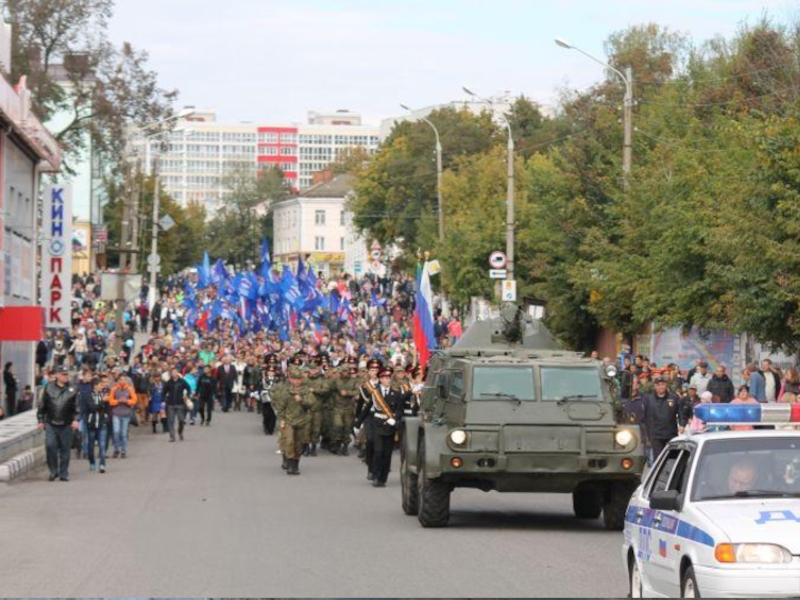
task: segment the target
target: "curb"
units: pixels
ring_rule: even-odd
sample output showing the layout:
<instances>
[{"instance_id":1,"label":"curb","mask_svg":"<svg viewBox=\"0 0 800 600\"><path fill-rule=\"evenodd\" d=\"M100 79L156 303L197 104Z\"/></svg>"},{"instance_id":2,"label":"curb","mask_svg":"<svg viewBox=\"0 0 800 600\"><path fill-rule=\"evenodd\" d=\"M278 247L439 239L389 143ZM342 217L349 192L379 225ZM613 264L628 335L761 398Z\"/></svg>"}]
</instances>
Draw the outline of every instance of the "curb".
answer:
<instances>
[{"instance_id":1,"label":"curb","mask_svg":"<svg viewBox=\"0 0 800 600\"><path fill-rule=\"evenodd\" d=\"M44 462L45 455L44 448L39 448L18 454L6 462L0 465L0 482L9 483L19 477L31 471Z\"/></svg>"}]
</instances>

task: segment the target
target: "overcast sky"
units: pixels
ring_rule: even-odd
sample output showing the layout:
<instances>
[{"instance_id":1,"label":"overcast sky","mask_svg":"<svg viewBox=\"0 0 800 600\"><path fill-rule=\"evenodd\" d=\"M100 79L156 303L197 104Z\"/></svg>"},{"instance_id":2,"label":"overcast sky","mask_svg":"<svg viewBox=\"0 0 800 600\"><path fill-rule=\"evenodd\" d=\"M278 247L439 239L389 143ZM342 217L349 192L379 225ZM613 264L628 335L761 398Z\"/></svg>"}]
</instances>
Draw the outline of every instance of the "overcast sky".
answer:
<instances>
[{"instance_id":1,"label":"overcast sky","mask_svg":"<svg viewBox=\"0 0 800 600\"><path fill-rule=\"evenodd\" d=\"M118 0L110 32L114 42L127 41L149 52L151 65L159 74L162 86L180 90L179 104L216 109L221 122L287 123L304 121L308 110L324 111L345 108L361 113L369 124L399 113L398 102L418 107L466 98L460 87L466 86L485 96L508 90L550 105L560 87L585 88L602 77L602 69L579 53L558 48L552 41L558 36L602 59L604 39L614 32L635 24L654 22L690 35L697 42L719 35L730 37L742 23L755 23L765 13L781 23L799 17L793 0L554 0L234 0Z\"/></svg>"}]
</instances>

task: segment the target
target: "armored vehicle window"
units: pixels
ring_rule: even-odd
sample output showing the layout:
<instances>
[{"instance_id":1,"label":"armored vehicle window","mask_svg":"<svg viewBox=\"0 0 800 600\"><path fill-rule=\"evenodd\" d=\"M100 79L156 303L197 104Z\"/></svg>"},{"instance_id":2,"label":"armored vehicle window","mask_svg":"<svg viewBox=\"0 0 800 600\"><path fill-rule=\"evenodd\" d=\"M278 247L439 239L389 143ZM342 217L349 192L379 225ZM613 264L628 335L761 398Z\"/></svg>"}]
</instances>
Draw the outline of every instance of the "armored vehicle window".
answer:
<instances>
[{"instance_id":1,"label":"armored vehicle window","mask_svg":"<svg viewBox=\"0 0 800 600\"><path fill-rule=\"evenodd\" d=\"M599 371L595 368L541 367L541 371L543 400L548 401L575 400L597 401L603 399Z\"/></svg>"},{"instance_id":2,"label":"armored vehicle window","mask_svg":"<svg viewBox=\"0 0 800 600\"><path fill-rule=\"evenodd\" d=\"M521 401L535 401L534 380L533 369L528 367L504 367L492 366L490 367L475 367L473 374L473 387L472 398L478 400L494 400L511 399Z\"/></svg>"},{"instance_id":3,"label":"armored vehicle window","mask_svg":"<svg viewBox=\"0 0 800 600\"><path fill-rule=\"evenodd\" d=\"M450 391L450 394L459 397L463 396L463 376L460 371L456 371L453 375Z\"/></svg>"}]
</instances>

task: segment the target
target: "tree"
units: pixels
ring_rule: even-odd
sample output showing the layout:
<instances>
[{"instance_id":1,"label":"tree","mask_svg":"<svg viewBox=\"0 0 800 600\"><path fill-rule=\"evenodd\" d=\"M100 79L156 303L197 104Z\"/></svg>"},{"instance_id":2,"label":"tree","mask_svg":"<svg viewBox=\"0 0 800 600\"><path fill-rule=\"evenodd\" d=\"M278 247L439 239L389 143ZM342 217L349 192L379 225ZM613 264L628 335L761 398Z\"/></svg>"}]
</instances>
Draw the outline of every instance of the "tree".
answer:
<instances>
[{"instance_id":1,"label":"tree","mask_svg":"<svg viewBox=\"0 0 800 600\"><path fill-rule=\"evenodd\" d=\"M434 248L437 242L436 223L437 196L436 189L435 138L430 126L423 122L405 121L397 124L369 165L358 171L354 198L349 206L354 211L354 224L371 238L379 239L383 244L396 243L413 254L419 247ZM497 139L497 129L487 111L477 116L467 111L444 108L432 112L427 118L438 127L443 148L443 169L449 170L463 157L486 152Z\"/></svg>"},{"instance_id":2,"label":"tree","mask_svg":"<svg viewBox=\"0 0 800 600\"><path fill-rule=\"evenodd\" d=\"M45 122L58 113L71 115L67 123L54 133L64 149L64 171L73 172L71 165L85 149L87 135L97 150L106 154L119 176L126 127L160 120L168 116L177 92L164 90L158 86L157 75L147 67L147 53L135 50L127 41L118 49L107 41L106 30L113 11L113 0L7 0L6 7L12 27L12 80L26 74L35 111Z\"/></svg>"},{"instance_id":3,"label":"tree","mask_svg":"<svg viewBox=\"0 0 800 600\"><path fill-rule=\"evenodd\" d=\"M208 240L210 253L242 266L249 261L259 262L260 241L272 234L272 204L290 197L291 191L285 181L283 172L277 168L266 168L256 173L245 164L232 167L224 178L225 193L223 206L209 224L209 235Z\"/></svg>"}]
</instances>

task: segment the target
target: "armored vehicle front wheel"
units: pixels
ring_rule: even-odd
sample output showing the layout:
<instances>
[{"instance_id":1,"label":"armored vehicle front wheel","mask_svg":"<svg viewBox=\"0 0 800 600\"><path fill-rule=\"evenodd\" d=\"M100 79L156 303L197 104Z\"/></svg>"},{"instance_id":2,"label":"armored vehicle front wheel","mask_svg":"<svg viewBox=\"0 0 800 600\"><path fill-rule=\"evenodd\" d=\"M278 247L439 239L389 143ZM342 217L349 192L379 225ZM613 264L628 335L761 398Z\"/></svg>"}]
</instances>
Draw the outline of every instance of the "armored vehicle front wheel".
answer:
<instances>
[{"instance_id":1,"label":"armored vehicle front wheel","mask_svg":"<svg viewBox=\"0 0 800 600\"><path fill-rule=\"evenodd\" d=\"M418 474L410 472L406 453L404 445L401 445L401 457L400 474L402 494L402 508L405 514L412 516L417 515L419 511L419 505Z\"/></svg>"},{"instance_id":2,"label":"armored vehicle front wheel","mask_svg":"<svg viewBox=\"0 0 800 600\"><path fill-rule=\"evenodd\" d=\"M579 485L573 492L573 509L576 517L580 519L596 519L600 516L603 507L602 502L602 497L599 490L595 486Z\"/></svg>"},{"instance_id":3,"label":"armored vehicle front wheel","mask_svg":"<svg viewBox=\"0 0 800 600\"><path fill-rule=\"evenodd\" d=\"M423 527L442 527L448 524L450 513L450 497L451 491L449 485L439 478L431 479L427 478L426 459L423 439L418 454L419 459L418 474L418 519Z\"/></svg>"},{"instance_id":4,"label":"armored vehicle front wheel","mask_svg":"<svg viewBox=\"0 0 800 600\"><path fill-rule=\"evenodd\" d=\"M610 484L606 492L603 504L603 518L606 530L623 530L628 503L638 484L627 482L615 482Z\"/></svg>"}]
</instances>

